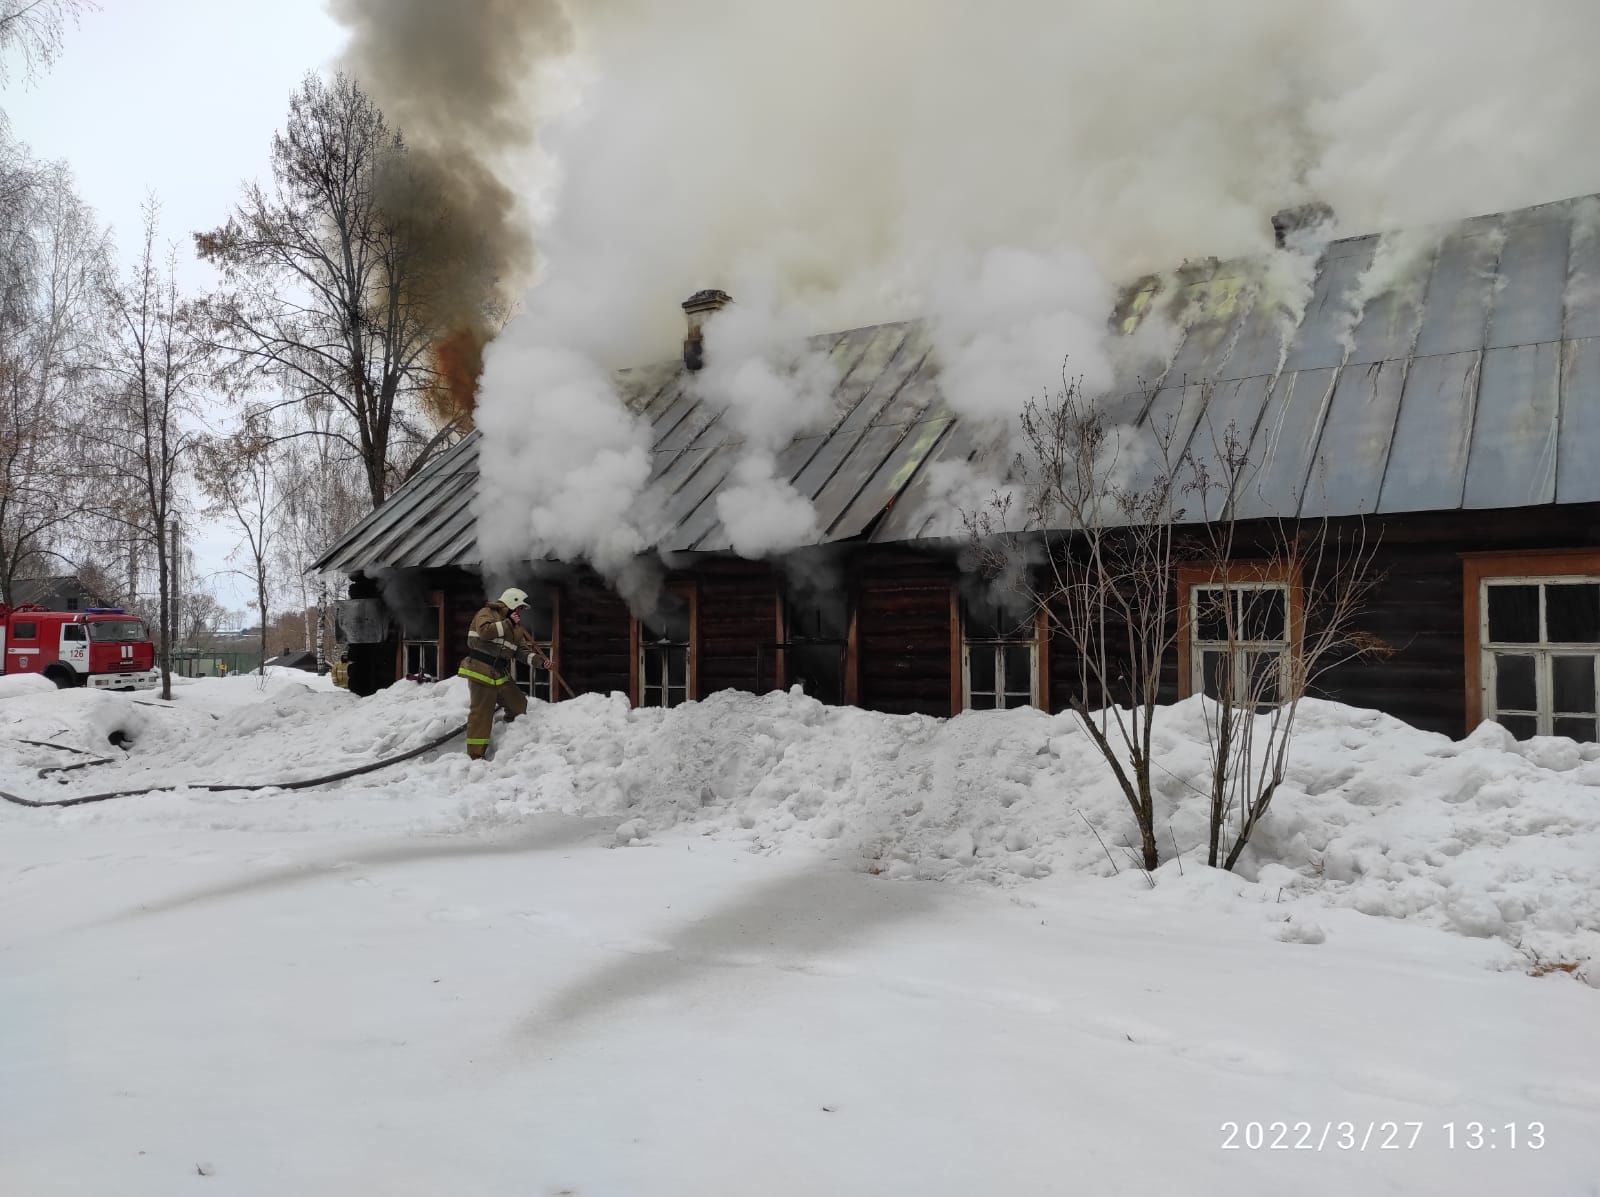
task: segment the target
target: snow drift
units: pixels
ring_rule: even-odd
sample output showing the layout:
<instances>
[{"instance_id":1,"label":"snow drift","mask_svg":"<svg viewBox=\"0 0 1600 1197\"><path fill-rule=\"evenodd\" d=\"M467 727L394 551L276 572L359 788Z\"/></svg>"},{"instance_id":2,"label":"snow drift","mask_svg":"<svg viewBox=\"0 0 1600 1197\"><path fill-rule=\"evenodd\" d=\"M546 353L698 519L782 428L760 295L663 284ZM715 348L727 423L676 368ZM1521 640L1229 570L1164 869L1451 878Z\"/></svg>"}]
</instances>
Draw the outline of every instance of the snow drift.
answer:
<instances>
[{"instance_id":1,"label":"snow drift","mask_svg":"<svg viewBox=\"0 0 1600 1197\"><path fill-rule=\"evenodd\" d=\"M1073 717L1032 711L969 713L948 721L825 706L797 692L763 695L725 693L671 710L632 710L620 695L533 706L525 720L498 730L496 759L473 766L461 752L442 753L322 791L234 796L176 792L47 814L5 808L0 818L190 822L273 831L328 825L464 835L543 812L616 816L622 844L699 834L737 840L762 853L817 853L883 877L1013 885L1050 875L1109 876L1147 888L1126 846L1137 842L1122 799ZM1378 713L1307 700L1286 783L1229 885L1265 901L1328 904L1504 942L1506 966L1577 965L1592 980L1600 942L1600 747L1551 738L1518 743L1494 724L1457 743ZM119 695L61 692L0 699L0 787L41 798L140 785L241 781L259 785L311 776L418 746L465 719L465 683L399 684L367 701L282 680L237 679L200 685L204 701L167 708ZM1156 739L1163 855L1183 850L1150 880L1161 888L1202 867L1206 811L1200 787L1207 767L1200 699L1191 699L1163 711ZM17 740L52 739L99 751L113 729L134 741L119 763L40 782L31 771L62 756ZM1284 934L1316 943L1321 930L1292 922Z\"/></svg>"}]
</instances>

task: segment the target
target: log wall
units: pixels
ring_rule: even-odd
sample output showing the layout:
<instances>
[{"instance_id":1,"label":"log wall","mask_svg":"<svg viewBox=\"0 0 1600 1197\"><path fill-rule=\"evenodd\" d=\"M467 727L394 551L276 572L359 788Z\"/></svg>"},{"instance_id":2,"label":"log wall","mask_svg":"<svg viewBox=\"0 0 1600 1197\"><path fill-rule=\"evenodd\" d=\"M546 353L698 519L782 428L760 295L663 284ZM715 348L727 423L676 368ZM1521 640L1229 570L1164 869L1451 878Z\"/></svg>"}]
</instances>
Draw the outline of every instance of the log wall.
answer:
<instances>
[{"instance_id":1,"label":"log wall","mask_svg":"<svg viewBox=\"0 0 1600 1197\"><path fill-rule=\"evenodd\" d=\"M698 682L701 697L725 689L758 692L772 687L774 676L774 646L777 639L778 583L769 564L738 559L712 559L700 564L686 574L698 590Z\"/></svg>"},{"instance_id":2,"label":"log wall","mask_svg":"<svg viewBox=\"0 0 1600 1197\"><path fill-rule=\"evenodd\" d=\"M952 673L952 592L959 575L953 561L928 555L884 551L859 557L853 564L856 576L857 662L859 704L865 708L890 713L947 716L953 714L952 689L959 691L959 680Z\"/></svg>"},{"instance_id":3,"label":"log wall","mask_svg":"<svg viewBox=\"0 0 1600 1197\"><path fill-rule=\"evenodd\" d=\"M1476 667L1464 659L1462 552L1586 548L1600 543L1600 505L1487 512L1454 512L1334 522L1331 535L1362 533L1378 544L1373 568L1381 575L1360 625L1394 649L1389 660L1347 663L1326 673L1315 693L1352 705L1381 709L1422 728L1459 736L1466 732L1466 686ZM839 566L853 603L855 692L860 706L886 712L949 716L960 698L952 596L960 575L953 556L896 546L858 546ZM771 686L781 586L770 565L723 558L704 558L670 576L671 584L692 584L696 592L699 696L723 689L758 690ZM590 572L574 570L559 581L560 668L578 693L628 691L631 620L627 605ZM416 577L418 587L445 597L442 668L447 675L460 663L468 622L483 600L481 581L470 571L445 570ZM1058 636L1049 646L1047 692L1051 709L1064 709L1079 686L1077 661ZM393 680L393 646L352 653L352 677L369 691ZM1176 698L1179 664L1172 652L1163 670L1163 699ZM1255 556L1250 529L1240 529L1238 558ZM373 592L373 583L357 580L351 594Z\"/></svg>"}]
</instances>

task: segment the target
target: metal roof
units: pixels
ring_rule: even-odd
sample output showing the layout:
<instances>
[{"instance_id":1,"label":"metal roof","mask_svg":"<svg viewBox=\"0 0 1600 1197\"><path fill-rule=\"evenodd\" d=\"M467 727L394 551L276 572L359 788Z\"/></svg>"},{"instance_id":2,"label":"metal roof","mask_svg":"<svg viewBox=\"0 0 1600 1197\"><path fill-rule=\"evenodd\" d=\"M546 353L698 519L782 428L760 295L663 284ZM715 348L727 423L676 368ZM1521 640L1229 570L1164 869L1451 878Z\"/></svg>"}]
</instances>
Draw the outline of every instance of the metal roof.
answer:
<instances>
[{"instance_id":1,"label":"metal roof","mask_svg":"<svg viewBox=\"0 0 1600 1197\"><path fill-rule=\"evenodd\" d=\"M1600 208L1600 197L1586 197L1466 221L1410 243L1423 251L1394 284L1362 303L1361 283L1384 239L1377 234L1332 242L1320 256L1310 300L1293 328L1264 284L1259 262L1194 264L1131 288L1118 314L1125 334L1158 312L1180 329L1174 354L1150 391L1125 387L1112 402L1143 429L1165 428L1203 460L1229 424L1248 437L1258 474L1236 505L1242 517L1380 514L1600 501ZM824 543L867 537L875 542L918 539L948 525L925 499L931 464L984 454L975 429L960 422L940 393L931 337L922 322L905 322L812 338L837 369L833 423L825 430L796 438L778 457L778 472L813 503ZM730 538L717 519L715 497L740 457L740 442L715 409L694 395L680 362L621 375L627 401L651 427L655 458L649 489L659 506L665 551L730 551ZM477 564L472 501L477 474L476 432L412 479L333 547L318 566L342 570Z\"/></svg>"}]
</instances>

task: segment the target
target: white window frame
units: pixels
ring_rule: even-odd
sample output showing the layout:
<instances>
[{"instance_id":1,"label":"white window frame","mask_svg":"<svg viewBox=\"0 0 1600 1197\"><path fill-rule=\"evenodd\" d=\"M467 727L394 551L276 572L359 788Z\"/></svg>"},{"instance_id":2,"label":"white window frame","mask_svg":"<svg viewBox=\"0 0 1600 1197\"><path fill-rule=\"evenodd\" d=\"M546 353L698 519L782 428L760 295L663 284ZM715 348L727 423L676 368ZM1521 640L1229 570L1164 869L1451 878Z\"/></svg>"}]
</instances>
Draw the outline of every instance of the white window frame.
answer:
<instances>
[{"instance_id":1,"label":"white window frame","mask_svg":"<svg viewBox=\"0 0 1600 1197\"><path fill-rule=\"evenodd\" d=\"M692 587L672 587L670 593L685 605L687 636L682 640L653 640L647 620L634 616L633 625L636 645L634 665L638 707L672 707L693 701L697 697L698 595ZM661 683L649 683L647 664L653 656L661 656ZM674 677L671 664L673 654L681 650L683 667L681 675Z\"/></svg>"},{"instance_id":2,"label":"white window frame","mask_svg":"<svg viewBox=\"0 0 1600 1197\"><path fill-rule=\"evenodd\" d=\"M965 598L959 604L961 631L962 711L1018 709L1007 706L1004 699L1024 694L1024 688L1013 684L1007 677L1006 659L1008 650L1026 646L1028 652L1027 706L1043 710L1040 662L1040 620L1036 617L1029 618L1027 634L996 638L973 638L968 636L968 618ZM977 692L997 700L993 705L975 708L973 704L973 683L972 661L974 652L993 654L994 689Z\"/></svg>"},{"instance_id":3,"label":"white window frame","mask_svg":"<svg viewBox=\"0 0 1600 1197\"><path fill-rule=\"evenodd\" d=\"M1274 654L1278 661L1278 695L1287 693L1290 679L1289 671L1294 643L1292 596L1290 582L1283 580L1220 580L1191 583L1188 591L1190 640L1190 694L1204 694L1206 677L1204 659L1206 652L1232 653L1231 662L1233 693L1248 694L1250 690L1249 666L1255 658L1266 653ZM1229 592L1225 597L1231 601L1231 592L1276 590L1283 595L1284 633L1282 639L1262 640L1235 639L1230 646L1228 640L1205 640L1200 638L1200 599L1203 593L1214 590Z\"/></svg>"},{"instance_id":4,"label":"white window frame","mask_svg":"<svg viewBox=\"0 0 1600 1197\"><path fill-rule=\"evenodd\" d=\"M419 637L408 637L402 640L401 659L401 677L408 677L418 674L427 676L437 680L442 676L440 672L443 658L443 648L442 641L437 635L433 638ZM433 669L427 670L413 667L413 650L431 649L433 658ZM429 604L427 610L433 613L433 625L436 629L440 626L443 610L442 603Z\"/></svg>"},{"instance_id":5,"label":"white window frame","mask_svg":"<svg viewBox=\"0 0 1600 1197\"><path fill-rule=\"evenodd\" d=\"M638 664L639 674L639 707L673 707L689 701L689 677L691 670L690 657L693 651L693 638L683 641L649 641L645 639L646 628L641 620ZM650 683L647 663L653 654L661 657L661 683ZM683 666L681 679L674 679L671 667L674 652L681 652Z\"/></svg>"},{"instance_id":6,"label":"white window frame","mask_svg":"<svg viewBox=\"0 0 1600 1197\"><path fill-rule=\"evenodd\" d=\"M1499 722L1500 714L1535 718L1535 735L1551 736L1557 719L1588 719L1600 729L1600 642L1551 642L1548 638L1547 585L1600 585L1600 574L1580 574L1554 574L1498 575L1481 579L1478 608L1480 657L1479 670L1482 718ZM1490 639L1489 590L1493 586L1539 586L1539 641L1535 643L1497 642ZM1590 656L1595 659L1596 710L1588 712L1559 712L1554 710L1553 658ZM1497 700L1498 660L1502 656L1534 657L1536 711L1499 708Z\"/></svg>"},{"instance_id":7,"label":"white window frame","mask_svg":"<svg viewBox=\"0 0 1600 1197\"><path fill-rule=\"evenodd\" d=\"M553 678L549 670L532 666L520 656L514 661L513 672L514 683L530 697L547 702L555 702L555 691ZM553 660L554 640L535 640L536 647L548 658Z\"/></svg>"}]
</instances>

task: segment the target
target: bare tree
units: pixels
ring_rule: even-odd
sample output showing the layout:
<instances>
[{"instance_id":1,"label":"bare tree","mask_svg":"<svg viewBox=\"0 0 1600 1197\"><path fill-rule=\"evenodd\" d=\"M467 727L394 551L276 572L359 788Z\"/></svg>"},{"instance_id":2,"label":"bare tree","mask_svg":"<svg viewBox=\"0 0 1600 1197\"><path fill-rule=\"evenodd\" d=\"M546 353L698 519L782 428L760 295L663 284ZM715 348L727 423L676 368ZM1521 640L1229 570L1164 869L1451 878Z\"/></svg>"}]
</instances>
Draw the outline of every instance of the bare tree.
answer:
<instances>
[{"instance_id":1,"label":"bare tree","mask_svg":"<svg viewBox=\"0 0 1600 1197\"><path fill-rule=\"evenodd\" d=\"M1180 640L1197 645L1193 666L1211 757L1205 788L1182 780L1208 801L1208 864L1232 870L1283 782L1300 702L1328 669L1355 656L1383 656L1387 648L1358 625L1377 575L1364 525L1342 536L1324 519L1277 518L1254 521L1246 534L1237 517L1238 503L1256 473L1247 442L1230 426L1211 436L1211 452L1199 456L1166 428L1124 429L1113 426L1102 408L1070 380L1053 399L1029 403L1021 419L1022 443L1011 489L966 519L982 568L1024 596L1068 655L1078 678L1068 703L1119 784L1137 826L1143 868L1160 862L1152 775L1162 767L1154 757L1152 731L1161 711L1163 672ZM1188 572L1193 606L1178 610L1180 570ZM1244 570L1229 566L1242 556L1251 563Z\"/></svg>"},{"instance_id":2,"label":"bare tree","mask_svg":"<svg viewBox=\"0 0 1600 1197\"><path fill-rule=\"evenodd\" d=\"M93 557L79 559L75 564L75 570L78 580L91 596L95 605L118 606L122 591L112 572Z\"/></svg>"},{"instance_id":3,"label":"bare tree","mask_svg":"<svg viewBox=\"0 0 1600 1197\"><path fill-rule=\"evenodd\" d=\"M1253 489L1257 467L1236 428L1203 429L1211 448L1193 468L1190 490L1200 505L1192 608L1178 616L1216 649L1199 653L1196 672L1209 702L1202 703L1210 758L1208 864L1233 870L1284 780L1299 707L1318 679L1336 665L1358 658L1384 658L1393 650L1359 624L1381 575L1374 565L1377 542L1360 519L1341 533L1324 517L1294 520L1277 517L1254 522L1247 543L1236 516L1238 502ZM1251 563L1248 573L1223 568L1242 556Z\"/></svg>"},{"instance_id":4,"label":"bare tree","mask_svg":"<svg viewBox=\"0 0 1600 1197\"><path fill-rule=\"evenodd\" d=\"M240 572L253 584L260 631L260 675L265 676L273 567L277 559L285 496L278 486L278 472L273 457L274 441L266 429L250 423L230 436L206 441L200 447L197 477L212 502L207 514L228 518L241 532L241 541L234 554L246 564Z\"/></svg>"},{"instance_id":5,"label":"bare tree","mask_svg":"<svg viewBox=\"0 0 1600 1197\"><path fill-rule=\"evenodd\" d=\"M0 597L8 599L18 578L38 571L47 560L68 561L73 521L79 510L83 480L76 458L73 411L84 410L103 336L102 288L109 258L108 237L75 191L70 173L62 164L33 162L22 146L0 133L0 222Z\"/></svg>"},{"instance_id":6,"label":"bare tree","mask_svg":"<svg viewBox=\"0 0 1600 1197\"><path fill-rule=\"evenodd\" d=\"M93 421L86 421L83 436L93 455L89 464L103 493L97 514L150 546L157 566L159 631L163 698L171 698L172 651L175 639L174 545L170 534L180 507L179 477L196 442L192 419L195 394L204 381L207 351L193 329L194 312L180 295L174 273L175 255L170 249L164 261L157 256L159 206L153 198L146 203L140 255L125 281L108 288L107 297L115 334L104 369L104 402Z\"/></svg>"},{"instance_id":7,"label":"bare tree","mask_svg":"<svg viewBox=\"0 0 1600 1197\"><path fill-rule=\"evenodd\" d=\"M182 621L178 628L178 636L186 648L203 652L211 649L214 645L216 630L227 619L227 613L215 596L206 590L192 590L185 595Z\"/></svg>"},{"instance_id":8,"label":"bare tree","mask_svg":"<svg viewBox=\"0 0 1600 1197\"><path fill-rule=\"evenodd\" d=\"M13 51L21 58L24 77L30 77L56 60L62 48L67 25L77 20L83 13L97 7L89 0L0 0L0 83L7 79L6 55Z\"/></svg>"},{"instance_id":9,"label":"bare tree","mask_svg":"<svg viewBox=\"0 0 1600 1197\"><path fill-rule=\"evenodd\" d=\"M338 446L326 437L277 439L273 455L277 489L283 496L280 533L277 539L278 570L297 591L301 606L305 613L305 648L317 652L319 668L331 650L333 633L329 621L330 608L327 578L313 576L314 565L339 536L349 529L369 509L363 480L348 456L336 451ZM325 426L330 413L302 408L297 415Z\"/></svg>"},{"instance_id":10,"label":"bare tree","mask_svg":"<svg viewBox=\"0 0 1600 1197\"><path fill-rule=\"evenodd\" d=\"M1105 760L1125 798L1137 830L1142 867L1153 870L1160 861L1154 800L1152 735L1160 702L1163 665L1176 640L1173 597L1185 459L1173 451L1170 434L1156 433L1147 439L1155 454L1137 470L1114 427L1074 380L1068 380L1054 399L1029 401L1020 421L1022 448L1016 463L1016 485L984 509L966 514L968 528L985 571L1002 578L1045 618L1050 635L1068 651L1078 682L1068 701L1079 722ZM1043 562L1027 567L1028 557L1041 555Z\"/></svg>"},{"instance_id":11,"label":"bare tree","mask_svg":"<svg viewBox=\"0 0 1600 1197\"><path fill-rule=\"evenodd\" d=\"M460 305L458 291L492 296L492 285L466 286L459 259L441 265L438 230L451 220L428 177L416 171L400 134L353 79L341 73L330 83L310 74L291 99L287 127L272 140L273 187L250 184L225 226L195 236L200 255L219 267L230 290L210 302L213 337L231 355L240 374L268 374L285 395L266 408L296 407L337 412L335 421L304 421L289 436L326 438L352 455L364 474L369 504L375 508L412 465L461 431L454 423L433 431L425 423L427 401L439 377L433 352L451 333L445 313Z\"/></svg>"}]
</instances>

